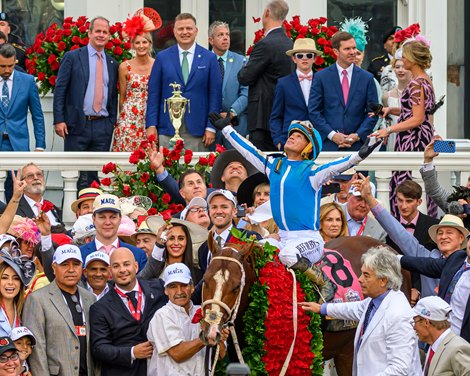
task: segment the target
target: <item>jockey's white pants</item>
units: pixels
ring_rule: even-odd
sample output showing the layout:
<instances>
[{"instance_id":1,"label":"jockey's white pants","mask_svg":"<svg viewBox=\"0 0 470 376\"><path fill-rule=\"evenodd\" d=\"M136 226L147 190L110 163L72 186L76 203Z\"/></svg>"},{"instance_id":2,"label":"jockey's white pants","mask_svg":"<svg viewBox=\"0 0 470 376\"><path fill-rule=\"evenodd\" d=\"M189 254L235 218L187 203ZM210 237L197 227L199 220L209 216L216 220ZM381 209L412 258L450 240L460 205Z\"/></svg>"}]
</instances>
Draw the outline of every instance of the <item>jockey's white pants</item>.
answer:
<instances>
[{"instance_id":1,"label":"jockey's white pants","mask_svg":"<svg viewBox=\"0 0 470 376\"><path fill-rule=\"evenodd\" d=\"M323 255L324 243L323 239L318 231L312 230L289 231L279 230L279 235L281 240L281 244L279 258L282 263L289 267L296 263L298 261L298 257L304 257L308 259L311 264L317 263Z\"/></svg>"}]
</instances>

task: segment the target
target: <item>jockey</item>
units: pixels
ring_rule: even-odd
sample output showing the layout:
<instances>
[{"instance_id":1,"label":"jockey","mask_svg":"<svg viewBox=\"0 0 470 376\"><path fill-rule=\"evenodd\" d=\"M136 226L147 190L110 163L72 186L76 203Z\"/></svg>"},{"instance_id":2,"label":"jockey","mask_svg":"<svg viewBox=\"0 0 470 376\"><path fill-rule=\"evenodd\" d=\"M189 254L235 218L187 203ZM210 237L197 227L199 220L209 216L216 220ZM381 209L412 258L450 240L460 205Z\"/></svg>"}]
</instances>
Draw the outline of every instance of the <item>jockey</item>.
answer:
<instances>
[{"instance_id":1,"label":"jockey","mask_svg":"<svg viewBox=\"0 0 470 376\"><path fill-rule=\"evenodd\" d=\"M321 275L321 271L313 265L319 262L323 255L324 242L319 232L320 221L319 216L322 185L335 176L364 160L381 143L381 139L371 146L364 144L359 151L348 156L319 166L314 162L322 148L322 140L320 134L313 127L309 121L293 121L288 130L288 138L284 148L286 157L273 157L265 154L255 148L252 144L239 134L235 130L230 124L230 117L222 118L218 113L210 113L209 117L212 123L241 154L254 166L261 172L266 174L270 181L270 198L273 217L279 228L279 235L281 239L279 258L286 266L303 271L313 267L314 274Z\"/></svg>"}]
</instances>

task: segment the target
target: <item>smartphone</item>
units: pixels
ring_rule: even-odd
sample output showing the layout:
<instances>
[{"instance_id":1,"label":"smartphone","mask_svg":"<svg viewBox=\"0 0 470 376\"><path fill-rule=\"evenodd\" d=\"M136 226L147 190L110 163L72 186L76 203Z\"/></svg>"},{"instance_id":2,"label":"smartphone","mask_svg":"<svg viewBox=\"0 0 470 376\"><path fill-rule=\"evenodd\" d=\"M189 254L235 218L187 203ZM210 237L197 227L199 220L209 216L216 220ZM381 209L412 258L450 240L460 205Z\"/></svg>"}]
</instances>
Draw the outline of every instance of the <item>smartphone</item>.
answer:
<instances>
[{"instance_id":1,"label":"smartphone","mask_svg":"<svg viewBox=\"0 0 470 376\"><path fill-rule=\"evenodd\" d=\"M439 153L455 153L456 151L456 146L455 141L449 140L436 140L434 143L434 152Z\"/></svg>"},{"instance_id":2,"label":"smartphone","mask_svg":"<svg viewBox=\"0 0 470 376\"><path fill-rule=\"evenodd\" d=\"M323 197L327 196L331 194L338 193L340 192L340 184L338 183L329 183L331 184L326 184L322 186L322 194L321 196Z\"/></svg>"},{"instance_id":3,"label":"smartphone","mask_svg":"<svg viewBox=\"0 0 470 376\"><path fill-rule=\"evenodd\" d=\"M246 211L244 206L238 205L237 206L237 212L236 216L239 218L245 217L246 215Z\"/></svg>"}]
</instances>

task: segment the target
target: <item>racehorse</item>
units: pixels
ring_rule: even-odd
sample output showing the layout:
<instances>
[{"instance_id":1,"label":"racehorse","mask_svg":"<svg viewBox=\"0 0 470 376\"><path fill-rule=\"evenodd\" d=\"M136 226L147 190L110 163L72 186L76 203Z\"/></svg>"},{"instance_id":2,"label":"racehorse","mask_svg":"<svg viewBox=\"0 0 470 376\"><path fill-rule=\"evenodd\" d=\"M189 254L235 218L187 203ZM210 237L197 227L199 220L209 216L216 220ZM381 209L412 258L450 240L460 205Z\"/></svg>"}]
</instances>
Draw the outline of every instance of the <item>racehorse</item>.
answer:
<instances>
[{"instance_id":1,"label":"racehorse","mask_svg":"<svg viewBox=\"0 0 470 376\"><path fill-rule=\"evenodd\" d=\"M237 334L241 334L241 320L248 304L248 297L249 289L256 280L256 274L253 268L254 263L247 262L247 257L252 256L255 245L251 244L242 245L226 243L225 247L220 249L210 236L209 238L209 248L212 253L212 259L204 276L202 312L203 320L201 326L201 339L207 344L209 338L218 341L220 337L220 332L223 326L236 319ZM352 368L355 328L337 332L324 331L324 342L323 355L325 360L335 358L336 370L339 376L352 375ZM357 276L361 274L361 257L368 249L385 244L370 237L361 236L359 237L343 237L332 240L325 245L325 251L335 250L341 254L344 259L348 260ZM402 270L403 278L402 290L408 298L411 288L410 272Z\"/></svg>"}]
</instances>

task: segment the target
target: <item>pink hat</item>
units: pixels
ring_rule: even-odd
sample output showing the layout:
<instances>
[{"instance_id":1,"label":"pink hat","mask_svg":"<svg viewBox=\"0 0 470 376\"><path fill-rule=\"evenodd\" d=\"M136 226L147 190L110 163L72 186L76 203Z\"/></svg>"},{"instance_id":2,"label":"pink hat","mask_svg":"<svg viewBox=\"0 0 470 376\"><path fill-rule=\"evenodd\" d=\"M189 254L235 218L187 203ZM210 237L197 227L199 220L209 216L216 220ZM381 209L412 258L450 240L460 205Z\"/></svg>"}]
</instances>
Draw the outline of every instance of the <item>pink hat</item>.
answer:
<instances>
[{"instance_id":1,"label":"pink hat","mask_svg":"<svg viewBox=\"0 0 470 376\"><path fill-rule=\"evenodd\" d=\"M122 216L120 225L117 233L118 237L123 239L126 243L134 244L134 243L131 238L131 237L135 232L136 234L136 228L135 224L131 218L127 216Z\"/></svg>"}]
</instances>

